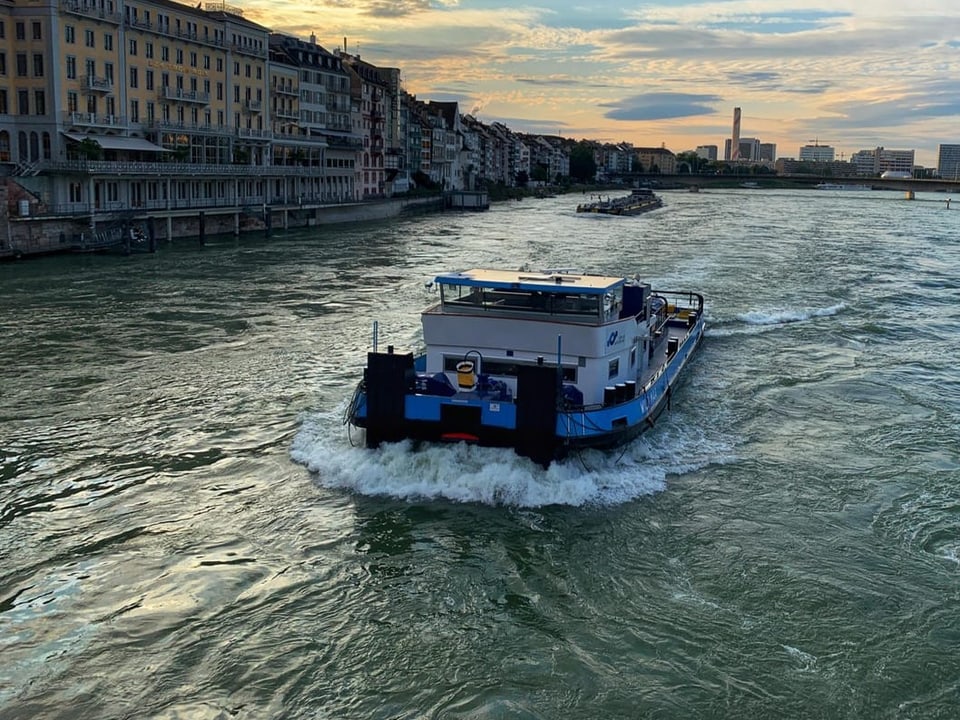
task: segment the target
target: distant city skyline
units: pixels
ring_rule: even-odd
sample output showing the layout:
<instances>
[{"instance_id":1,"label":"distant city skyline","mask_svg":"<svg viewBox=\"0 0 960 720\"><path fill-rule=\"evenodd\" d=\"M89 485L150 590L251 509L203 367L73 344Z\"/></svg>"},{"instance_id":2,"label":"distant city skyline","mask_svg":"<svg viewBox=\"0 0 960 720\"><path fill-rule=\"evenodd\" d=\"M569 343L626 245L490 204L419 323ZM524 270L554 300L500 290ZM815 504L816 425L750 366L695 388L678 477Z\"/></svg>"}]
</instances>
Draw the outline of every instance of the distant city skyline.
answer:
<instances>
[{"instance_id":1,"label":"distant city skyline","mask_svg":"<svg viewBox=\"0 0 960 720\"><path fill-rule=\"evenodd\" d=\"M344 46L375 64L400 68L406 89L425 99L460 102L461 110L487 122L500 121L514 130L648 146L664 145L676 153L729 139L732 108L742 106L742 135L777 144L778 157L798 157L799 148L817 139L845 157L866 148L915 149L918 165L936 167L938 144L960 142L960 96L954 91L960 70L960 24L944 20L957 15L954 0L873 0L815 0L786 4L781 0L678 0L630 6L609 2L583 3L564 0L541 7L490 0L367 0L318 2L308 6L283 0L241 0L245 16L272 29L306 38L313 32L328 50Z\"/></svg>"}]
</instances>

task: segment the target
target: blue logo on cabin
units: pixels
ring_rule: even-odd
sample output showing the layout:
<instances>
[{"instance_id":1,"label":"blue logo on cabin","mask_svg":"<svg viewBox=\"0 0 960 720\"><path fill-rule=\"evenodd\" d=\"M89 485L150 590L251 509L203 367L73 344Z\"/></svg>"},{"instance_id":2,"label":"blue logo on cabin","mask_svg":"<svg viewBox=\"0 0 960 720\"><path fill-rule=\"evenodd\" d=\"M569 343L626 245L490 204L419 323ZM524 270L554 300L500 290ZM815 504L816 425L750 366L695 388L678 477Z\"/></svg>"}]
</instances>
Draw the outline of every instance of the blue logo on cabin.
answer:
<instances>
[{"instance_id":1,"label":"blue logo on cabin","mask_svg":"<svg viewBox=\"0 0 960 720\"><path fill-rule=\"evenodd\" d=\"M607 345L608 347L612 346L616 343L618 336L618 331L612 331L608 338Z\"/></svg>"}]
</instances>

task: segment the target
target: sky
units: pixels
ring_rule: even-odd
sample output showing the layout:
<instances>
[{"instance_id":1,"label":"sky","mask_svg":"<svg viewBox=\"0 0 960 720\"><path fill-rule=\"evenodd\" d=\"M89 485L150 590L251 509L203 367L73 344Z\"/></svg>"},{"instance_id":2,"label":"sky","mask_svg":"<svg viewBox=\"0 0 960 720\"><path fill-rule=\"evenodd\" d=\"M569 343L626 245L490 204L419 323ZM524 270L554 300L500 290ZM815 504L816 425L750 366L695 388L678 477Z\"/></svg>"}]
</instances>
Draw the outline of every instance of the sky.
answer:
<instances>
[{"instance_id":1,"label":"sky","mask_svg":"<svg viewBox=\"0 0 960 720\"><path fill-rule=\"evenodd\" d=\"M375 65L400 68L403 86L421 100L458 101L461 110L486 123L500 122L517 131L647 146L664 146L677 153L707 144L717 145L722 159L724 140L730 137L734 107L742 108L741 136L777 144L777 157L798 157L800 146L813 143L834 146L838 160L864 148L915 149L917 164L935 168L939 143L960 143L960 0L663 0L659 2L460 0L234 0L248 19L306 40L312 32L328 51L343 47Z\"/></svg>"}]
</instances>

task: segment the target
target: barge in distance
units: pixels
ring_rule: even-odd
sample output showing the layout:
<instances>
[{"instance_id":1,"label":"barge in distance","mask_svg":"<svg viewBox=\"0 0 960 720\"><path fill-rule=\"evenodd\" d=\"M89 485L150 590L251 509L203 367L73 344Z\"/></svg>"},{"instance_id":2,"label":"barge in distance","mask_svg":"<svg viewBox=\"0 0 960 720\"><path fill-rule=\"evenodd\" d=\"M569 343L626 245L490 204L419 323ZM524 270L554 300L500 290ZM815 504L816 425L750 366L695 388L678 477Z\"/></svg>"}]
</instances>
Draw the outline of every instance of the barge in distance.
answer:
<instances>
[{"instance_id":1,"label":"barge in distance","mask_svg":"<svg viewBox=\"0 0 960 720\"><path fill-rule=\"evenodd\" d=\"M587 213L617 215L638 215L663 207L663 199L648 188L634 188L630 195L604 200L595 201L578 205L576 211L580 213Z\"/></svg>"},{"instance_id":2,"label":"barge in distance","mask_svg":"<svg viewBox=\"0 0 960 720\"><path fill-rule=\"evenodd\" d=\"M611 448L628 441L650 427L670 401L672 391L704 335L704 298L696 292L655 290L637 279L557 271L535 272L477 269L438 275L434 281L440 300L421 314L425 353L378 352L376 322L374 328L374 347L355 392L345 412L344 422L364 429L367 448L410 438L416 441L459 441L510 448L545 466L579 448Z\"/></svg>"}]
</instances>

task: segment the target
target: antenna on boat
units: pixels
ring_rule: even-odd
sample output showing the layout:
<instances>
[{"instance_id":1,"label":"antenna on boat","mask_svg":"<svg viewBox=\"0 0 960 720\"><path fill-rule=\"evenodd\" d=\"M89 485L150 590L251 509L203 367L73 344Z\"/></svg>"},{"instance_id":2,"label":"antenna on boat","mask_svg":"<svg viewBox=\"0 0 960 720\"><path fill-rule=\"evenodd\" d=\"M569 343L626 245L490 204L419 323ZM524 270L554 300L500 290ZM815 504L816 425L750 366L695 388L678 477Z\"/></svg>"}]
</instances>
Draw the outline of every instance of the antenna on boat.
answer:
<instances>
[{"instance_id":1,"label":"antenna on boat","mask_svg":"<svg viewBox=\"0 0 960 720\"><path fill-rule=\"evenodd\" d=\"M373 352L376 353L378 348L378 321L375 320L373 323Z\"/></svg>"}]
</instances>

